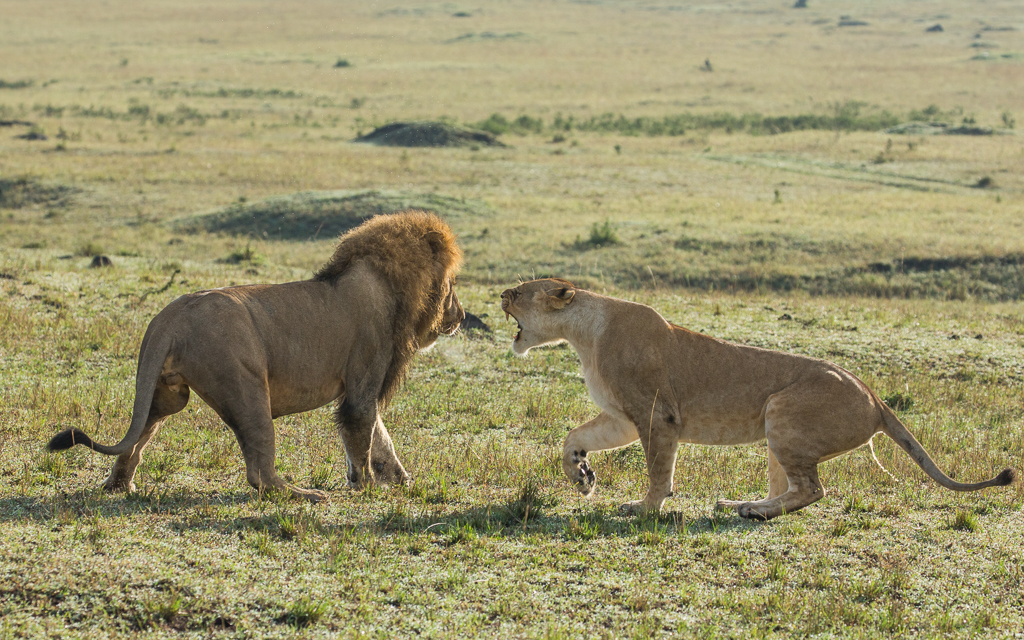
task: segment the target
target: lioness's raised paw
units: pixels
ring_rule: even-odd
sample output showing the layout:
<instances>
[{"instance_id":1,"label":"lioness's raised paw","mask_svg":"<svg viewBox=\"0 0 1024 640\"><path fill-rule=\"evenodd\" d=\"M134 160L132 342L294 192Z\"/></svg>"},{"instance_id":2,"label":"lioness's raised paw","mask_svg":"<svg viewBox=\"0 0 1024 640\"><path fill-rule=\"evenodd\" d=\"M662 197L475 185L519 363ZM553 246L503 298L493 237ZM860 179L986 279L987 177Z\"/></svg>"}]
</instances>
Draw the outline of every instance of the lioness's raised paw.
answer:
<instances>
[{"instance_id":1,"label":"lioness's raised paw","mask_svg":"<svg viewBox=\"0 0 1024 640\"><path fill-rule=\"evenodd\" d=\"M564 470L574 487L584 496L588 496L593 492L596 485L596 475L586 458L586 451L576 451L566 452L563 462Z\"/></svg>"}]
</instances>

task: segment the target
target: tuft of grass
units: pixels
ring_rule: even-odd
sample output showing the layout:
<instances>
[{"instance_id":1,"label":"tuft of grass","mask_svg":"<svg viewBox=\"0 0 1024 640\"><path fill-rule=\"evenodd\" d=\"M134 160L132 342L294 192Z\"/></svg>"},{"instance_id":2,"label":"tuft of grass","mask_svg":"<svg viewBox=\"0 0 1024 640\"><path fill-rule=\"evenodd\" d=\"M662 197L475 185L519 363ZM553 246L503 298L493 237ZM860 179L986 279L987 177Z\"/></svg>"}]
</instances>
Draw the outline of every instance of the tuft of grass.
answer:
<instances>
[{"instance_id":1,"label":"tuft of grass","mask_svg":"<svg viewBox=\"0 0 1024 640\"><path fill-rule=\"evenodd\" d=\"M521 487L516 498L507 505L506 510L515 521L525 526L531 519L536 519L542 516L545 507L554 506L555 501L543 494L536 478L529 478Z\"/></svg>"},{"instance_id":2,"label":"tuft of grass","mask_svg":"<svg viewBox=\"0 0 1024 640\"><path fill-rule=\"evenodd\" d=\"M565 523L563 529L563 534L567 540L586 541L593 540L599 536L601 530L598 523L589 518L570 517Z\"/></svg>"},{"instance_id":3,"label":"tuft of grass","mask_svg":"<svg viewBox=\"0 0 1024 640\"><path fill-rule=\"evenodd\" d=\"M443 546L450 547L461 544L473 542L477 540L478 536L473 527L468 523L461 523L457 522L450 526L443 536L442 541Z\"/></svg>"},{"instance_id":4,"label":"tuft of grass","mask_svg":"<svg viewBox=\"0 0 1024 640\"><path fill-rule=\"evenodd\" d=\"M266 257L259 253L248 244L244 249L237 249L233 251L227 256L220 261L224 263L236 265L243 264L247 264L253 266L259 266L266 263Z\"/></svg>"},{"instance_id":5,"label":"tuft of grass","mask_svg":"<svg viewBox=\"0 0 1024 640\"><path fill-rule=\"evenodd\" d=\"M961 531L972 532L976 532L980 530L980 525L976 515L970 511L962 510L957 510L949 525L951 529Z\"/></svg>"},{"instance_id":6,"label":"tuft of grass","mask_svg":"<svg viewBox=\"0 0 1024 640\"><path fill-rule=\"evenodd\" d=\"M283 613L276 618L277 621L299 629L307 628L320 621L329 609L328 603L313 600L307 596L302 596L288 605Z\"/></svg>"}]
</instances>

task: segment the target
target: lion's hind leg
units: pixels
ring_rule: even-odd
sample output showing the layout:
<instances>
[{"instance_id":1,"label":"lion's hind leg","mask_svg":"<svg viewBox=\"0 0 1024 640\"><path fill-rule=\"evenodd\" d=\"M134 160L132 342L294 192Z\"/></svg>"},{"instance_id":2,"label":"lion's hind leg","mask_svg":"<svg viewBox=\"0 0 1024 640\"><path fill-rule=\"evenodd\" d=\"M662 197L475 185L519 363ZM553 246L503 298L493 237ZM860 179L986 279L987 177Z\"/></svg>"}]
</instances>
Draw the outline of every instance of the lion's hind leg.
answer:
<instances>
[{"instance_id":1,"label":"lion's hind leg","mask_svg":"<svg viewBox=\"0 0 1024 640\"><path fill-rule=\"evenodd\" d=\"M134 478L137 468L141 462L143 451L152 440L167 417L181 411L188 403L190 394L189 387L181 381L180 377L161 380L157 385L143 432L132 450L117 457L110 473L103 486L106 491L135 491Z\"/></svg>"},{"instance_id":2,"label":"lion's hind leg","mask_svg":"<svg viewBox=\"0 0 1024 640\"><path fill-rule=\"evenodd\" d=\"M635 442L639 437L636 427L630 422L616 418L603 411L594 419L570 431L565 440L563 451L563 470L575 488L585 496L590 496L596 485L596 475L588 461L587 457L590 452L620 448Z\"/></svg>"},{"instance_id":3,"label":"lion's hind leg","mask_svg":"<svg viewBox=\"0 0 1024 640\"><path fill-rule=\"evenodd\" d=\"M204 397L234 433L241 449L245 463L247 482L260 493L274 491L296 498L317 502L328 499L327 493L318 490L298 488L288 484L276 472L276 437L270 406L270 400L265 386L253 381L245 381L229 394L227 402L215 403Z\"/></svg>"}]
</instances>

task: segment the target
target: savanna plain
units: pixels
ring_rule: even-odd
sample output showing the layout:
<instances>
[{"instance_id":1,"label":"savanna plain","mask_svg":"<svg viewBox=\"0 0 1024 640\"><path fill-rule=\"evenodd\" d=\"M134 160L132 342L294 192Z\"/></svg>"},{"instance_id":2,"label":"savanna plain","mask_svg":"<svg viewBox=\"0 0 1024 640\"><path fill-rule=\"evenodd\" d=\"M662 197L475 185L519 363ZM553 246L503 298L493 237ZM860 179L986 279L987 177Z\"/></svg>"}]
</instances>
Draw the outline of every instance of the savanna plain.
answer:
<instances>
[{"instance_id":1,"label":"savanna plain","mask_svg":"<svg viewBox=\"0 0 1024 640\"><path fill-rule=\"evenodd\" d=\"M561 443L569 429L595 416L574 351L562 345L515 358L497 295L523 278L558 275L594 291L649 304L676 323L723 339L826 358L852 371L880 393L952 478L975 482L1024 463L1024 147L1016 119L1024 117L1024 17L1012 1L889 0L719 3L519 0L463 2L0 1L0 637L865 637L1021 637L1024 633L1024 483L962 495L938 487L883 435L864 448L821 465L825 500L764 524L713 510L716 499L757 499L767 492L767 447L680 447L674 495L659 516L622 516L617 505L642 497L647 478L640 445L592 456L599 486L592 499L578 497L560 471ZM79 427L101 442L119 441L130 421L137 351L149 319L178 295L215 286L306 279L330 254L339 229L368 215L410 206L432 209L453 227L465 252L459 297L492 330L468 329L421 353L384 417L412 483L355 492L345 487L345 456L328 408L276 420L279 470L297 485L329 491L328 503L306 504L250 490L235 437L199 398L168 421L146 453L133 493L109 495L99 488L113 460L81 448L50 455L44 445L60 428ZM351 142L387 122L427 120L488 131L503 145L400 148Z\"/></svg>"}]
</instances>

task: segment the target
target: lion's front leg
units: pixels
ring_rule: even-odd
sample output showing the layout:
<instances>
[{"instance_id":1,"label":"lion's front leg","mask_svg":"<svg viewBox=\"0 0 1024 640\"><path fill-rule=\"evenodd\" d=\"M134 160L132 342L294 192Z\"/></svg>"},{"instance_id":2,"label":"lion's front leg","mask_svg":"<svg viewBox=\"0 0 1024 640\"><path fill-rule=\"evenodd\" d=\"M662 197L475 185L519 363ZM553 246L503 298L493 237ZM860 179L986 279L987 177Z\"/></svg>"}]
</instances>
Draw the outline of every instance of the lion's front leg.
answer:
<instances>
[{"instance_id":1,"label":"lion's front leg","mask_svg":"<svg viewBox=\"0 0 1024 640\"><path fill-rule=\"evenodd\" d=\"M350 488L362 489L373 482L373 474L371 452L375 427L379 419L377 402L359 404L347 398L337 406L335 416L345 449L348 465L347 483Z\"/></svg>"},{"instance_id":2,"label":"lion's front leg","mask_svg":"<svg viewBox=\"0 0 1024 640\"><path fill-rule=\"evenodd\" d=\"M563 452L563 470L574 487L583 495L588 496L593 492L596 485L596 474L589 463L587 457L590 452L620 448L637 440L639 436L636 428L632 423L616 418L603 411L594 419L570 431L565 441Z\"/></svg>"},{"instance_id":3,"label":"lion's front leg","mask_svg":"<svg viewBox=\"0 0 1024 640\"><path fill-rule=\"evenodd\" d=\"M374 479L379 482L390 484L404 485L408 483L410 477L397 457L391 438L379 415L375 424L372 438L370 459Z\"/></svg>"}]
</instances>

